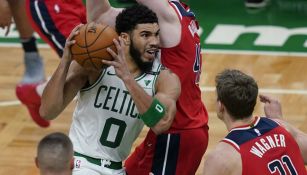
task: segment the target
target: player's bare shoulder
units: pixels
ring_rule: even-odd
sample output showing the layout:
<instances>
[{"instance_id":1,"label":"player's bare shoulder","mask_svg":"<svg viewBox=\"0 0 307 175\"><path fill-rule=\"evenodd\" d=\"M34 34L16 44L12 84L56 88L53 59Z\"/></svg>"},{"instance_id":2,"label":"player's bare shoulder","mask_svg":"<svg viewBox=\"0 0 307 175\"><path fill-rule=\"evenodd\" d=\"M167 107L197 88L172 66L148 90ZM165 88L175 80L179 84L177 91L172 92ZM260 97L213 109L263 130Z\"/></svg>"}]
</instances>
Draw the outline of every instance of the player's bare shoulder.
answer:
<instances>
[{"instance_id":1,"label":"player's bare shoulder","mask_svg":"<svg viewBox=\"0 0 307 175\"><path fill-rule=\"evenodd\" d=\"M203 175L221 175L219 174L229 175L242 174L242 167L240 154L233 147L226 143L222 142L220 142L216 147L216 148L211 151L205 158L204 167Z\"/></svg>"},{"instance_id":2,"label":"player's bare shoulder","mask_svg":"<svg viewBox=\"0 0 307 175\"><path fill-rule=\"evenodd\" d=\"M162 65L161 69L160 76L162 76L162 78L165 78L174 79L175 82L176 80L176 79L180 82L179 78L173 71L166 67Z\"/></svg>"},{"instance_id":3,"label":"player's bare shoulder","mask_svg":"<svg viewBox=\"0 0 307 175\"><path fill-rule=\"evenodd\" d=\"M176 74L169 69L163 66L162 65L160 73L157 80L157 90L162 89L167 91L171 91L179 95L181 91L181 86L179 78Z\"/></svg>"}]
</instances>

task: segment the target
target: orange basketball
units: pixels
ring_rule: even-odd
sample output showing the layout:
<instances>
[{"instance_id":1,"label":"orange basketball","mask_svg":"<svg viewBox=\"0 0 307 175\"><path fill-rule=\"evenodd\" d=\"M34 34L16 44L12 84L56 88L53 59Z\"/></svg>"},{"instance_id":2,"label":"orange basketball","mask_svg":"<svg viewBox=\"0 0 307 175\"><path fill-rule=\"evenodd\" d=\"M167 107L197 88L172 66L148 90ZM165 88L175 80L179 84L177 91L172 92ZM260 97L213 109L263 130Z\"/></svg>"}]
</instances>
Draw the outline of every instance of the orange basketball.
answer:
<instances>
[{"instance_id":1,"label":"orange basketball","mask_svg":"<svg viewBox=\"0 0 307 175\"><path fill-rule=\"evenodd\" d=\"M82 66L86 68L94 68L100 70L104 66L101 60L113 60L113 57L106 51L109 46L115 53L117 50L113 42L113 39L118 37L118 36L114 29L104 24L99 24L92 22L82 26L79 30L79 34L74 37L74 40L76 40L76 43L72 45L70 49L72 58Z\"/></svg>"}]
</instances>

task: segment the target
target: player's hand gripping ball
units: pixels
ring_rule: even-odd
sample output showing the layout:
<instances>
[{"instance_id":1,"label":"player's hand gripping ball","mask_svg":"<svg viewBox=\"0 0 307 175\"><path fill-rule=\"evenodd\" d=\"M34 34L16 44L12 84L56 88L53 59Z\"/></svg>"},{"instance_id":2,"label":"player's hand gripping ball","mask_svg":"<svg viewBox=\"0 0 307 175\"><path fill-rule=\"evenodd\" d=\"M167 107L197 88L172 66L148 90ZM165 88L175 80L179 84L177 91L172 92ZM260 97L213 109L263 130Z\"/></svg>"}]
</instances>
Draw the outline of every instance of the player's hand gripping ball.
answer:
<instances>
[{"instance_id":1,"label":"player's hand gripping ball","mask_svg":"<svg viewBox=\"0 0 307 175\"><path fill-rule=\"evenodd\" d=\"M99 70L107 66L102 63L102 60L113 60L113 57L106 51L109 46L113 51L118 52L113 42L113 38L119 38L115 30L109 26L92 22L82 26L79 30L79 34L73 38L76 42L72 45L70 49L72 58L82 66L86 68Z\"/></svg>"}]
</instances>

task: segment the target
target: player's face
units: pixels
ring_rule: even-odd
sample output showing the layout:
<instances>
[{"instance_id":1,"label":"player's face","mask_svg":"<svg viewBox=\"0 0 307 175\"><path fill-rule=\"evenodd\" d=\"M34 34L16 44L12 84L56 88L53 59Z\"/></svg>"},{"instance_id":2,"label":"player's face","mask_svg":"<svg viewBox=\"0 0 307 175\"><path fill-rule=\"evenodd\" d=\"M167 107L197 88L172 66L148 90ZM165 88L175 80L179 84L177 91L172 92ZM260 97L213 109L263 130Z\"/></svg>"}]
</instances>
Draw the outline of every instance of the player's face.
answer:
<instances>
[{"instance_id":1,"label":"player's face","mask_svg":"<svg viewBox=\"0 0 307 175\"><path fill-rule=\"evenodd\" d=\"M154 60L157 56L159 51L159 46L160 42L159 37L159 27L157 23L151 23L147 24L138 24L135 29L132 33L131 37L130 52L131 55L134 59L136 63L140 68L141 70L145 72L150 70L152 66Z\"/></svg>"}]
</instances>

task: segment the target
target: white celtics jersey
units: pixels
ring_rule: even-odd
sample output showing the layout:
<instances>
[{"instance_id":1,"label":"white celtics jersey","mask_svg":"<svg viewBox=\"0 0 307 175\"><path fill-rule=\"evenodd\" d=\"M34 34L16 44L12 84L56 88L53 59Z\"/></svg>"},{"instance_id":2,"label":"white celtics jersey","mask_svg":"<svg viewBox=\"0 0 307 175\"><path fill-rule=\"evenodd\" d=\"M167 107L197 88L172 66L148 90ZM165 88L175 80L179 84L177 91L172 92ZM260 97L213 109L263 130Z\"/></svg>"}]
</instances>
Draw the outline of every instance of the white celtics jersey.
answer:
<instances>
[{"instance_id":1,"label":"white celtics jersey","mask_svg":"<svg viewBox=\"0 0 307 175\"><path fill-rule=\"evenodd\" d=\"M118 162L123 161L129 154L133 143L141 131L144 125L143 121L139 118L138 111L131 97L122 80L115 75L115 71L113 67L109 67L103 71L99 79L91 86L80 91L78 95L78 99L76 108L73 114L73 119L69 135L73 143L74 150L79 153L95 158L105 159ZM154 64L152 71L152 74L144 74L134 79L142 86L147 93L152 96L155 94L155 83L161 67L161 64Z\"/></svg>"}]
</instances>

